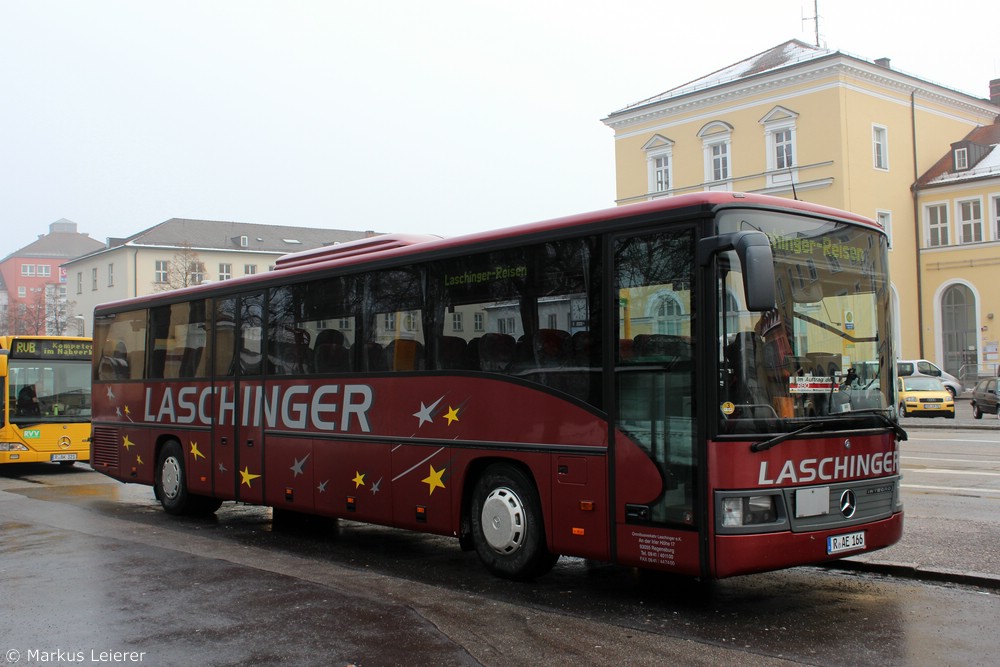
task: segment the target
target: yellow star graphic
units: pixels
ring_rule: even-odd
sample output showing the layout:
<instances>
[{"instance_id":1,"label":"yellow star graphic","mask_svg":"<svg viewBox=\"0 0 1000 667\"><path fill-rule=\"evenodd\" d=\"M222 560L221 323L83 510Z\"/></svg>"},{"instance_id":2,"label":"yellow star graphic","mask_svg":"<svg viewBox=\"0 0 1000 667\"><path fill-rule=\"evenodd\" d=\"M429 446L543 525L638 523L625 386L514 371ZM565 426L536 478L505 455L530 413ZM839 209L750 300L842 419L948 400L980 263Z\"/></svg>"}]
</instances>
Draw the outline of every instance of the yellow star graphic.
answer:
<instances>
[{"instance_id":1,"label":"yellow star graphic","mask_svg":"<svg viewBox=\"0 0 1000 667\"><path fill-rule=\"evenodd\" d=\"M446 414L444 418L448 420L448 427L455 421L459 421L458 414L458 409L449 406L449 410Z\"/></svg>"},{"instance_id":2,"label":"yellow star graphic","mask_svg":"<svg viewBox=\"0 0 1000 667\"><path fill-rule=\"evenodd\" d=\"M129 416L130 414L130 410L127 404L124 409L124 412L126 416Z\"/></svg>"},{"instance_id":3,"label":"yellow star graphic","mask_svg":"<svg viewBox=\"0 0 1000 667\"><path fill-rule=\"evenodd\" d=\"M242 478L241 484L247 484L248 488L252 488L251 481L262 476L258 474L253 474L249 473L248 465L243 470L239 471Z\"/></svg>"},{"instance_id":4,"label":"yellow star graphic","mask_svg":"<svg viewBox=\"0 0 1000 667\"><path fill-rule=\"evenodd\" d=\"M130 441L128 436L126 435L125 434L123 441L123 447L128 451L131 446L134 446L134 443Z\"/></svg>"},{"instance_id":5,"label":"yellow star graphic","mask_svg":"<svg viewBox=\"0 0 1000 667\"><path fill-rule=\"evenodd\" d=\"M137 465L143 465L143 460L142 462L141 456L137 455L136 459Z\"/></svg>"},{"instance_id":6,"label":"yellow star graphic","mask_svg":"<svg viewBox=\"0 0 1000 667\"><path fill-rule=\"evenodd\" d=\"M429 485L429 495L432 495L435 488L446 488L441 478L447 468L443 468L439 471L434 469L433 464L430 467L430 475L421 481Z\"/></svg>"},{"instance_id":7,"label":"yellow star graphic","mask_svg":"<svg viewBox=\"0 0 1000 667\"><path fill-rule=\"evenodd\" d=\"M201 453L196 442L194 441L190 441L191 448L190 452L195 461L199 457L206 458L204 454Z\"/></svg>"},{"instance_id":8,"label":"yellow star graphic","mask_svg":"<svg viewBox=\"0 0 1000 667\"><path fill-rule=\"evenodd\" d=\"M356 476L351 480L356 484L356 488L358 488L364 484L364 480L365 474L359 473L361 472L356 471Z\"/></svg>"}]
</instances>

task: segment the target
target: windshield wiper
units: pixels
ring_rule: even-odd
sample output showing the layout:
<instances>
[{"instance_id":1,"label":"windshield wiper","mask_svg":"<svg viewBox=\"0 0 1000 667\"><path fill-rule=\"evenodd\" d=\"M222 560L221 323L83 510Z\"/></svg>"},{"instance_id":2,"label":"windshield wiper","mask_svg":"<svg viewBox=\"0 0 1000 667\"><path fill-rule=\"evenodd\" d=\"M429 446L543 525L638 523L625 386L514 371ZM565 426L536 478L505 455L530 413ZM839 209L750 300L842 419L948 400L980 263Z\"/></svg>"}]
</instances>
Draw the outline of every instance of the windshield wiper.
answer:
<instances>
[{"instance_id":1,"label":"windshield wiper","mask_svg":"<svg viewBox=\"0 0 1000 667\"><path fill-rule=\"evenodd\" d=\"M750 448L752 452L758 452L767 450L787 440L810 430L816 426L819 422L813 421L794 431L782 434L769 439L752 444Z\"/></svg>"},{"instance_id":2,"label":"windshield wiper","mask_svg":"<svg viewBox=\"0 0 1000 667\"><path fill-rule=\"evenodd\" d=\"M908 439L908 435L904 429L897 423L887 417L882 409L874 408L868 408L859 410L852 410L848 413L843 414L857 415L861 414L868 415L873 415L879 418L883 423L891 428L899 440L904 441Z\"/></svg>"}]
</instances>

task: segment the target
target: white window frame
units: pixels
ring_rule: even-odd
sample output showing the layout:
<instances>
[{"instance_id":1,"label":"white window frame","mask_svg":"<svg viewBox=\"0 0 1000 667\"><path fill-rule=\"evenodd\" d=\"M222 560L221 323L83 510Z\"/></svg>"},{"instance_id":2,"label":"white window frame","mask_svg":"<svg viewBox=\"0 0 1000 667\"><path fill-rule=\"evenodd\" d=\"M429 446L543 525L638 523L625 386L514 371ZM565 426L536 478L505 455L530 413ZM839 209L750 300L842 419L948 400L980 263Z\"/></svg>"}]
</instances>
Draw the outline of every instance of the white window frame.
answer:
<instances>
[{"instance_id":1,"label":"white window frame","mask_svg":"<svg viewBox=\"0 0 1000 667\"><path fill-rule=\"evenodd\" d=\"M924 205L924 217L925 237L926 247L945 247L951 244L950 237L949 208L947 202L935 202ZM935 222L931 220L931 213L932 209L938 213L938 220ZM936 229L939 232L938 243L934 243L933 233ZM941 237L941 233L943 233L943 243ZM942 213L944 218L942 222L941 218Z\"/></svg>"},{"instance_id":2,"label":"white window frame","mask_svg":"<svg viewBox=\"0 0 1000 667\"><path fill-rule=\"evenodd\" d=\"M963 171L969 169L968 156L968 149L964 147L954 149L954 171Z\"/></svg>"},{"instance_id":3,"label":"white window frame","mask_svg":"<svg viewBox=\"0 0 1000 667\"><path fill-rule=\"evenodd\" d=\"M759 121L764 126L765 138L767 187L779 187L798 182L797 119L799 114L784 107L777 106ZM778 153L788 153L787 159L788 164L781 164ZM779 146L786 146L788 151L779 151ZM783 141L784 136L787 132L787 141Z\"/></svg>"},{"instance_id":4,"label":"white window frame","mask_svg":"<svg viewBox=\"0 0 1000 667\"><path fill-rule=\"evenodd\" d=\"M154 282L161 284L167 283L169 280L169 262L166 260L155 260L154 265Z\"/></svg>"},{"instance_id":5,"label":"white window frame","mask_svg":"<svg viewBox=\"0 0 1000 667\"><path fill-rule=\"evenodd\" d=\"M218 277L219 281L228 280L232 278L232 263L219 263L218 272Z\"/></svg>"},{"instance_id":6,"label":"white window frame","mask_svg":"<svg viewBox=\"0 0 1000 667\"><path fill-rule=\"evenodd\" d=\"M18 289L18 297L22 299L27 297L27 288L24 286L19 286Z\"/></svg>"},{"instance_id":7,"label":"white window frame","mask_svg":"<svg viewBox=\"0 0 1000 667\"><path fill-rule=\"evenodd\" d=\"M77 287L76 294L82 294L83 290L83 279L82 277L84 272L80 271L77 274Z\"/></svg>"},{"instance_id":8,"label":"white window frame","mask_svg":"<svg viewBox=\"0 0 1000 667\"><path fill-rule=\"evenodd\" d=\"M733 160L732 143L731 139L733 127L727 123L720 121L713 121L704 126L697 134L703 141L705 190L715 190L728 191L732 190L733 171L732 170ZM716 178L717 171L720 177ZM721 163L721 167L716 166Z\"/></svg>"},{"instance_id":9,"label":"white window frame","mask_svg":"<svg viewBox=\"0 0 1000 667\"><path fill-rule=\"evenodd\" d=\"M257 264L244 264L244 275L253 275L257 273Z\"/></svg>"},{"instance_id":10,"label":"white window frame","mask_svg":"<svg viewBox=\"0 0 1000 667\"><path fill-rule=\"evenodd\" d=\"M992 222L991 229L992 227L993 240L1000 241L1000 194L991 194L990 199L992 210Z\"/></svg>"},{"instance_id":11,"label":"white window frame","mask_svg":"<svg viewBox=\"0 0 1000 667\"><path fill-rule=\"evenodd\" d=\"M657 134L644 144L642 148L646 152L647 166L647 192L650 198L668 195L674 190L673 167L673 161L672 157L674 142L667 138Z\"/></svg>"},{"instance_id":12,"label":"white window frame","mask_svg":"<svg viewBox=\"0 0 1000 667\"><path fill-rule=\"evenodd\" d=\"M51 277L52 274L50 265L37 265L37 275L40 277Z\"/></svg>"},{"instance_id":13,"label":"white window frame","mask_svg":"<svg viewBox=\"0 0 1000 667\"><path fill-rule=\"evenodd\" d=\"M981 197L956 200L955 204L956 208L956 219L958 231L958 243L963 244L978 243L984 241L983 228L983 210ZM966 205L970 206L969 213L978 213L977 217L965 217L966 209ZM972 232L970 240L967 235L967 228ZM978 239L975 237L978 230Z\"/></svg>"},{"instance_id":14,"label":"white window frame","mask_svg":"<svg viewBox=\"0 0 1000 667\"><path fill-rule=\"evenodd\" d=\"M892 215L891 211L879 209L876 212L875 216L876 220L885 231L887 235L889 249L892 249L893 245L892 224Z\"/></svg>"},{"instance_id":15,"label":"white window frame","mask_svg":"<svg viewBox=\"0 0 1000 667\"><path fill-rule=\"evenodd\" d=\"M873 167L878 170L885 171L889 171L888 129L887 127L877 124L872 124Z\"/></svg>"},{"instance_id":16,"label":"white window frame","mask_svg":"<svg viewBox=\"0 0 1000 667\"><path fill-rule=\"evenodd\" d=\"M98 291L98 269L99 268L95 267L91 269L91 273L92 291Z\"/></svg>"},{"instance_id":17,"label":"white window frame","mask_svg":"<svg viewBox=\"0 0 1000 667\"><path fill-rule=\"evenodd\" d=\"M21 264L21 276L28 277L35 277L35 264Z\"/></svg>"}]
</instances>

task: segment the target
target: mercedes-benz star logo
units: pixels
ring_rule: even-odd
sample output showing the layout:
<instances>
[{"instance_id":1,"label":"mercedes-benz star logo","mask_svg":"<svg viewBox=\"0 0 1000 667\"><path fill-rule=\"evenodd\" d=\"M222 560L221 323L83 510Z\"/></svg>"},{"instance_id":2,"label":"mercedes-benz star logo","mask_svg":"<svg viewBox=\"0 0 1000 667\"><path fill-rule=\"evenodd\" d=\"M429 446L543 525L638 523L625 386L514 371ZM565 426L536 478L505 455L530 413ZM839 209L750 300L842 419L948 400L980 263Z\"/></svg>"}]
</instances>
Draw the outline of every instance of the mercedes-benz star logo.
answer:
<instances>
[{"instance_id":1,"label":"mercedes-benz star logo","mask_svg":"<svg viewBox=\"0 0 1000 667\"><path fill-rule=\"evenodd\" d=\"M857 500L855 494L852 490L848 489L842 493L840 500L840 511L845 518L850 518L854 516L857 508Z\"/></svg>"},{"instance_id":2,"label":"mercedes-benz star logo","mask_svg":"<svg viewBox=\"0 0 1000 667\"><path fill-rule=\"evenodd\" d=\"M57 443L59 447L64 450L70 448L71 444L71 439L67 436L62 436Z\"/></svg>"}]
</instances>

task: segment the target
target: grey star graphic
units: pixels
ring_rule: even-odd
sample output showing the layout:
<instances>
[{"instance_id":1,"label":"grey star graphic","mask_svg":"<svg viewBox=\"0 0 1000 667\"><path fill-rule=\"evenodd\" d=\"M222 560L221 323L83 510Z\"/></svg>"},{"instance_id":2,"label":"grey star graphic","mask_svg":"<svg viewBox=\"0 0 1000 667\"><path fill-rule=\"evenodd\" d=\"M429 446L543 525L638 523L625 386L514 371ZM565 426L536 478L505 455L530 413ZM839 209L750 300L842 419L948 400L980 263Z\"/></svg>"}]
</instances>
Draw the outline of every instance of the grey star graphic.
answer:
<instances>
[{"instance_id":1,"label":"grey star graphic","mask_svg":"<svg viewBox=\"0 0 1000 667\"><path fill-rule=\"evenodd\" d=\"M420 405L420 410L412 415L419 419L418 428L426 422L433 422L433 417L432 412L445 397L443 396L429 406L426 406L421 400Z\"/></svg>"},{"instance_id":2,"label":"grey star graphic","mask_svg":"<svg viewBox=\"0 0 1000 667\"><path fill-rule=\"evenodd\" d=\"M319 492L320 493L324 493L329 480L326 480L319 484L317 488Z\"/></svg>"},{"instance_id":3,"label":"grey star graphic","mask_svg":"<svg viewBox=\"0 0 1000 667\"><path fill-rule=\"evenodd\" d=\"M379 489L382 479L381 477L380 479L373 484L371 489L371 493L374 494L378 493L380 489Z\"/></svg>"},{"instance_id":4,"label":"grey star graphic","mask_svg":"<svg viewBox=\"0 0 1000 667\"><path fill-rule=\"evenodd\" d=\"M293 478L303 474L303 467L306 461L310 456L308 453L304 458L300 460L296 459L294 463L290 468L293 472Z\"/></svg>"}]
</instances>

